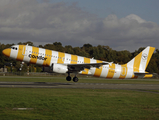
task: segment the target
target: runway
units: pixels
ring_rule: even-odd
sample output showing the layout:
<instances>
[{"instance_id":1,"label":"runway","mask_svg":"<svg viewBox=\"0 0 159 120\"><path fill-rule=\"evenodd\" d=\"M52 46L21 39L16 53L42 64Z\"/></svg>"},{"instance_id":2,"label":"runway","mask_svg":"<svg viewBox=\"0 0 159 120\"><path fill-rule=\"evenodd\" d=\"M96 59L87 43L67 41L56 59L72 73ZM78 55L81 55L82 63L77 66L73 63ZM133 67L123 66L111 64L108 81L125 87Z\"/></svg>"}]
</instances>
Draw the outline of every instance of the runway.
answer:
<instances>
[{"instance_id":1,"label":"runway","mask_svg":"<svg viewBox=\"0 0 159 120\"><path fill-rule=\"evenodd\" d=\"M120 84L104 83L68 83L70 82L66 83L57 83L53 82L55 83L47 82L0 82L0 87L4 87L8 88L6 87L19 88L71 88L88 89L113 89L134 90L159 90L159 84Z\"/></svg>"}]
</instances>

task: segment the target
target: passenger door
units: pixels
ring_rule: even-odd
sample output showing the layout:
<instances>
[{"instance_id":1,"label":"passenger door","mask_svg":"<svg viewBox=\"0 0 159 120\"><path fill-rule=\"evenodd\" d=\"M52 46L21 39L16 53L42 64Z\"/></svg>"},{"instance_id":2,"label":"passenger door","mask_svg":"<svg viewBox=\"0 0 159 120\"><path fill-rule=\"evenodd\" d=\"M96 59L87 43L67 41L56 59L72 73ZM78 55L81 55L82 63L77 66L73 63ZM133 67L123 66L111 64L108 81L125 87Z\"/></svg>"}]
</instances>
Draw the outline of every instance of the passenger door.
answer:
<instances>
[{"instance_id":1,"label":"passenger door","mask_svg":"<svg viewBox=\"0 0 159 120\"><path fill-rule=\"evenodd\" d=\"M23 46L23 48L22 55L27 56L28 44L25 46Z\"/></svg>"}]
</instances>

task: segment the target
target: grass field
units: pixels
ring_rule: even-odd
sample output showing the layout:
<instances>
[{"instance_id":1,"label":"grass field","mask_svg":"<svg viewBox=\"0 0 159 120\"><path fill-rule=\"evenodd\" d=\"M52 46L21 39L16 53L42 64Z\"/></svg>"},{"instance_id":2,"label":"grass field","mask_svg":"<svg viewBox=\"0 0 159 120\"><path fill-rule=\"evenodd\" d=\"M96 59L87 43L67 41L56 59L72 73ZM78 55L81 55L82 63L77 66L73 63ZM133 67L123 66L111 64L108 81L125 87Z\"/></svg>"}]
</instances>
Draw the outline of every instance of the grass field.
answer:
<instances>
[{"instance_id":1,"label":"grass field","mask_svg":"<svg viewBox=\"0 0 159 120\"><path fill-rule=\"evenodd\" d=\"M128 90L120 90L98 89L78 89L44 88L0 88L0 120L19 120L23 119L28 120L84 120L106 120L104 119L113 120L130 120L134 119L149 120L157 120L159 117L159 91L153 93ZM0 81L33 82L66 82L64 77L54 77L56 78L48 77L0 77ZM114 82L112 83L116 83L147 84L159 84L159 80L155 79L149 80L150 79L132 80L109 80L93 78L81 78L79 82L84 82L109 83ZM18 110L14 108L33 108L29 110Z\"/></svg>"},{"instance_id":2,"label":"grass field","mask_svg":"<svg viewBox=\"0 0 159 120\"><path fill-rule=\"evenodd\" d=\"M159 79L128 79L130 80L122 79L105 79L101 78L89 77L79 77L79 79L78 83L104 83L125 84L159 84ZM25 77L21 76L0 76L0 82L5 82L3 81L10 82L55 82L62 83L67 82L66 80L66 78L64 77L29 77L23 76ZM67 83L70 83L74 81L72 81L70 82Z\"/></svg>"}]
</instances>

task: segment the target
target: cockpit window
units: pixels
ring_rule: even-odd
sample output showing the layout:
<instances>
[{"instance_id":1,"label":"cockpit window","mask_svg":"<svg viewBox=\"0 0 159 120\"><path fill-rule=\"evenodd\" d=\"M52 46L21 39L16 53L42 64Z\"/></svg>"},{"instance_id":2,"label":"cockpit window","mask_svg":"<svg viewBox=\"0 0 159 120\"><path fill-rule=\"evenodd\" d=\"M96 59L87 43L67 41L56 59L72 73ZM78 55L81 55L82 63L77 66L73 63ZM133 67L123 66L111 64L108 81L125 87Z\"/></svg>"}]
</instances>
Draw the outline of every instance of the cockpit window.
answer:
<instances>
[{"instance_id":1,"label":"cockpit window","mask_svg":"<svg viewBox=\"0 0 159 120\"><path fill-rule=\"evenodd\" d=\"M17 50L17 47L11 47L11 49Z\"/></svg>"}]
</instances>

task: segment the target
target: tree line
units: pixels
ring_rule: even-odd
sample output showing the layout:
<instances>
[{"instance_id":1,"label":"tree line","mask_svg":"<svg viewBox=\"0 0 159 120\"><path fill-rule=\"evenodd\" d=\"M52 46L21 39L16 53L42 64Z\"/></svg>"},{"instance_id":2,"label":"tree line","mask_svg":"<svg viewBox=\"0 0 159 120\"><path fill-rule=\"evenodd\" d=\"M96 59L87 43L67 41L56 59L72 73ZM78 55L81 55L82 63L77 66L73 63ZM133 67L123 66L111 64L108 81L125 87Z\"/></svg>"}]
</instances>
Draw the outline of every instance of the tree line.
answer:
<instances>
[{"instance_id":1,"label":"tree line","mask_svg":"<svg viewBox=\"0 0 159 120\"><path fill-rule=\"evenodd\" d=\"M128 62L144 49L142 47L137 50L133 51L135 52L130 52L126 50L120 51L113 50L113 49L108 46L99 45L97 46L93 46L90 44L85 44L81 47L73 47L70 45L63 46L62 43L58 42L54 42L53 44L48 44L36 46L38 47L47 49L54 50L71 54L73 54L90 58L92 58L105 61L112 62L120 64L124 64ZM26 72L27 70L27 65L28 64L24 63L22 68L20 71L21 65L22 65L20 61L18 61L8 58L3 55L2 56L2 51L6 48L8 48L15 44L0 44L0 68L3 68L5 64L9 72L14 72L21 71ZM151 73L158 73L159 75L159 51L157 48L154 53L146 70ZM41 66L33 65L29 65L30 71L31 72L40 72L42 71L42 67ZM29 41L30 42L21 43L21 42L17 44L22 44L26 45L27 44L33 46L35 45L33 43Z\"/></svg>"}]
</instances>

